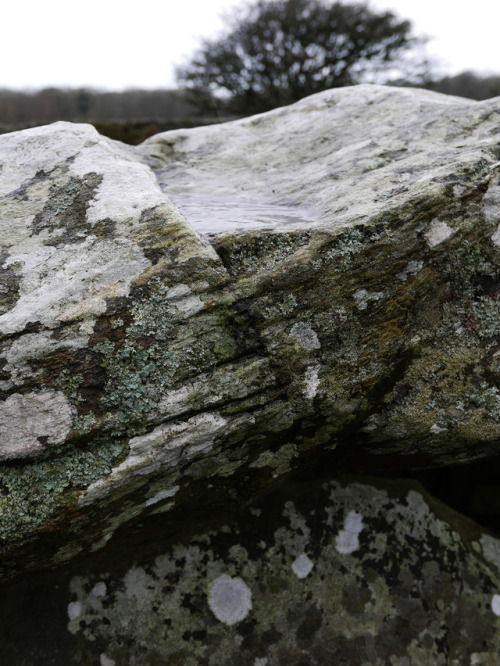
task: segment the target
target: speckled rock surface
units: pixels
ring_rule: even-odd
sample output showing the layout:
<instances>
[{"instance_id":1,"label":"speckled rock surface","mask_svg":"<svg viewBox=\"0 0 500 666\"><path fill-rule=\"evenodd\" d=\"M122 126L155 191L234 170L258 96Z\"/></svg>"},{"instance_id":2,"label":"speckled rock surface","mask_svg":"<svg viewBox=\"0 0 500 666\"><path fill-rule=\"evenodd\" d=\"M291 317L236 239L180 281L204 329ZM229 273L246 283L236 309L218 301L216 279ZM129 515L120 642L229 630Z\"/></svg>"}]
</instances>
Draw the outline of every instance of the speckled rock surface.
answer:
<instances>
[{"instance_id":1,"label":"speckled rock surface","mask_svg":"<svg viewBox=\"0 0 500 666\"><path fill-rule=\"evenodd\" d=\"M291 485L242 511L237 521L231 521L214 530L201 531L186 542L176 542L134 562L126 549L90 568L65 571L56 582L35 580L4 592L1 601L0 656L2 663L29 666L82 664L102 666L161 666L168 664L215 666L268 666L285 664L307 666L428 666L497 665L500 646L500 541L480 531L475 524L432 499L418 484L406 481L384 481L364 478Z\"/></svg>"},{"instance_id":2,"label":"speckled rock surface","mask_svg":"<svg viewBox=\"0 0 500 666\"><path fill-rule=\"evenodd\" d=\"M102 138L91 127L64 123L0 136L0 335L0 505L1 573L8 578L40 566L52 567L107 546L119 528L162 511L173 534L197 520L235 511L295 470L348 456L352 463L377 458L372 468L395 464L407 469L460 462L497 453L500 430L499 261L500 257L499 100L476 103L422 91L362 86L323 93L285 109L227 125L159 135L136 150ZM256 205L262 217L252 224Z\"/></svg>"}]
</instances>

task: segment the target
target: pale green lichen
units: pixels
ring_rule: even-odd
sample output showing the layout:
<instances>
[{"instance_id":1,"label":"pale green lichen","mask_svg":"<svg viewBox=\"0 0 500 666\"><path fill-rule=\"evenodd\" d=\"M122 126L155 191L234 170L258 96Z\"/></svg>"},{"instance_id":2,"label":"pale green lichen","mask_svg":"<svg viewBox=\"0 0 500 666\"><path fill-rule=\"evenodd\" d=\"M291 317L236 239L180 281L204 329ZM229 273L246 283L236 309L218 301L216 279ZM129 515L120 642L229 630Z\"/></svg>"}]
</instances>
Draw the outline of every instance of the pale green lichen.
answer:
<instances>
[{"instance_id":1,"label":"pale green lichen","mask_svg":"<svg viewBox=\"0 0 500 666\"><path fill-rule=\"evenodd\" d=\"M91 411L82 415L77 415L74 420L73 426L74 430L79 431L83 433L91 431L96 422L95 414Z\"/></svg>"},{"instance_id":2,"label":"pale green lichen","mask_svg":"<svg viewBox=\"0 0 500 666\"><path fill-rule=\"evenodd\" d=\"M49 195L43 209L34 218L32 226L34 232L39 233L45 230L50 229L50 239L46 244L58 245L83 241L89 234L100 235L108 235L114 228L114 223L110 220L102 220L97 224L91 225L87 219L87 210L103 180L102 174L88 172L84 177L71 176L66 180L57 177L51 184Z\"/></svg>"},{"instance_id":3,"label":"pale green lichen","mask_svg":"<svg viewBox=\"0 0 500 666\"><path fill-rule=\"evenodd\" d=\"M301 230L297 232L286 233L252 232L248 233L243 236L234 236L230 235L219 237L215 242L215 247L229 271L237 275L259 271L271 270L288 258L301 247L309 242L311 233L307 231Z\"/></svg>"},{"instance_id":4,"label":"pale green lichen","mask_svg":"<svg viewBox=\"0 0 500 666\"><path fill-rule=\"evenodd\" d=\"M157 405L159 400L171 383L179 362L174 354L166 350L159 344L154 344L148 347L144 347L127 339L114 354L109 352L109 347L104 357L103 364L108 374L108 381L105 393L101 400L103 406L113 409L108 418L113 425L115 435L124 431L136 432L134 428L146 426L143 420ZM104 348L101 344L100 351Z\"/></svg>"},{"instance_id":5,"label":"pale green lichen","mask_svg":"<svg viewBox=\"0 0 500 666\"><path fill-rule=\"evenodd\" d=\"M122 457L126 451L124 444L116 440L98 440L82 448L72 447L60 450L56 457L50 452L43 454L34 462L28 462L21 468L16 466L4 467L0 474L0 486L3 491L0 495L0 537L6 545L11 546L31 533L38 526L45 525L52 520L57 520L61 508L77 503L74 491L85 488L93 482L107 475Z\"/></svg>"},{"instance_id":6,"label":"pale green lichen","mask_svg":"<svg viewBox=\"0 0 500 666\"><path fill-rule=\"evenodd\" d=\"M172 309L165 297L169 288L156 278L148 283L148 292L135 300L130 309L131 320L125 331L125 338L119 344L105 339L92 347L103 356L102 366L106 369L108 377L105 392L101 399L102 404L109 409L108 421L112 426L115 435L125 431L134 434L145 427L144 419L157 405L161 397L172 383L173 377L179 364L176 354L170 351L166 343L172 336L174 325Z\"/></svg>"},{"instance_id":7,"label":"pale green lichen","mask_svg":"<svg viewBox=\"0 0 500 666\"><path fill-rule=\"evenodd\" d=\"M376 242L382 239L382 232L372 227L362 227L361 226L342 230L337 239L332 242L329 249L321 254L321 264L330 264L332 268L344 272L350 269L357 256L363 253L366 249L368 243Z\"/></svg>"},{"instance_id":8,"label":"pale green lichen","mask_svg":"<svg viewBox=\"0 0 500 666\"><path fill-rule=\"evenodd\" d=\"M83 376L80 374L71 372L67 367L60 372L54 383L56 387L65 394L68 399L74 404L79 404L84 401L79 392L80 387L83 381Z\"/></svg>"}]
</instances>

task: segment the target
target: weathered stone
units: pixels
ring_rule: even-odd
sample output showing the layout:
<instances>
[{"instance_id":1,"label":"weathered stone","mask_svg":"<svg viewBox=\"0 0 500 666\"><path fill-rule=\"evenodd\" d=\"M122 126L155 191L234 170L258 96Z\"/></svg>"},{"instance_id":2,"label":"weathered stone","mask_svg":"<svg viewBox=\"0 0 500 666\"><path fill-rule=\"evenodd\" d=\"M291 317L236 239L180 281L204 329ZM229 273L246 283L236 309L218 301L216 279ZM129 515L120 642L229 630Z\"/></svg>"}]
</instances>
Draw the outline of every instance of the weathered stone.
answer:
<instances>
[{"instance_id":1,"label":"weathered stone","mask_svg":"<svg viewBox=\"0 0 500 666\"><path fill-rule=\"evenodd\" d=\"M163 134L134 149L103 138L88 126L61 123L0 137L1 358L0 457L7 461L2 469L0 503L3 574L10 576L31 567L56 565L105 546L120 527L162 510L168 513L172 532L187 524L186 514L208 521L215 512L236 510L296 469L323 465L325 456L379 466L415 469L485 457L497 451L500 433L498 264L499 100L477 103L422 91L363 86L322 93L290 107L227 125ZM355 516L340 539L347 549L356 543ZM47 414L60 405L52 430L47 427Z\"/></svg>"},{"instance_id":2,"label":"weathered stone","mask_svg":"<svg viewBox=\"0 0 500 666\"><path fill-rule=\"evenodd\" d=\"M120 666L147 666L168 664L245 666L290 664L363 666L497 665L500 651L500 540L483 533L474 523L434 500L415 482L349 478L337 481L289 484L285 492L275 492L241 512L237 519L212 530L202 530L187 542L174 542L136 560L125 549L89 568L81 567L60 573L55 587L52 580L38 579L4 590L0 604L4 634L0 646L1 663L33 665L90 663ZM40 632L40 617L45 618Z\"/></svg>"}]
</instances>

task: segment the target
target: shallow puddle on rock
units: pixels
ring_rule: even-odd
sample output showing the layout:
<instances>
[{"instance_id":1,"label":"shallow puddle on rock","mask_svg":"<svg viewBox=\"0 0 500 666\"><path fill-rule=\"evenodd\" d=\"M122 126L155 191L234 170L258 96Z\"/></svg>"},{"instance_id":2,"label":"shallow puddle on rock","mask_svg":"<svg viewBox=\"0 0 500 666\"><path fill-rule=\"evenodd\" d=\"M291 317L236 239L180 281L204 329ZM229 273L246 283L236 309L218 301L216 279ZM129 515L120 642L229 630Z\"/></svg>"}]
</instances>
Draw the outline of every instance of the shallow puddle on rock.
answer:
<instances>
[{"instance_id":1,"label":"shallow puddle on rock","mask_svg":"<svg viewBox=\"0 0 500 666\"><path fill-rule=\"evenodd\" d=\"M211 235L241 229L261 229L292 225L307 224L318 221L317 214L311 209L294 205L264 201L256 201L251 199L186 193L166 193L196 231L203 236Z\"/></svg>"}]
</instances>

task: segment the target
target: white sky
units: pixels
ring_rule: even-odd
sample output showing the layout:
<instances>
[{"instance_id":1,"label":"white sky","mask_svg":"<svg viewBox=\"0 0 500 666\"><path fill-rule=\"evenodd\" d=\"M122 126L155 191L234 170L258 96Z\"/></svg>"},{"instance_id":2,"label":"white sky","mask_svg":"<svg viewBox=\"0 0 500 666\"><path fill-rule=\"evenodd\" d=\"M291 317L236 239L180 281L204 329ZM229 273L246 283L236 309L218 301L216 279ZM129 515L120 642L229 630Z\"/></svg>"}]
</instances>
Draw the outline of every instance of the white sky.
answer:
<instances>
[{"instance_id":1,"label":"white sky","mask_svg":"<svg viewBox=\"0 0 500 666\"><path fill-rule=\"evenodd\" d=\"M168 87L176 86L172 67L190 56L199 44L199 36L212 37L223 28L221 13L240 3L236 0L142 0L138 3L114 0L87 0L78 3L67 0L6 0L1 7L2 35L0 41L0 87L21 88L36 88L49 85L62 86L90 86L110 89ZM451 74L470 69L486 73L500 73L500 52L498 34L500 22L500 2L496 0L475 0L471 3L458 0L370 0L369 5L375 9L391 9L401 17L412 20L415 32L433 38L427 48L427 53L439 61L442 73Z\"/></svg>"}]
</instances>

